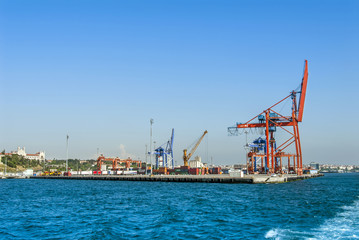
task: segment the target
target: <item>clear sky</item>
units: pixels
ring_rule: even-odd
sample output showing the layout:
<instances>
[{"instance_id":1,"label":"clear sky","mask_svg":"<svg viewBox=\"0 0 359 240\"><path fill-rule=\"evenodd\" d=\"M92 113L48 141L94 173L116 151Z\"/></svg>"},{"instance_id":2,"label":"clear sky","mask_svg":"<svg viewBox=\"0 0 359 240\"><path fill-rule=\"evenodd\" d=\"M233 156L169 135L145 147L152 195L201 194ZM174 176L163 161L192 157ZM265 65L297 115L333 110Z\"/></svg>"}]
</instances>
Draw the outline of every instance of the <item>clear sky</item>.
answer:
<instances>
[{"instance_id":1,"label":"clear sky","mask_svg":"<svg viewBox=\"0 0 359 240\"><path fill-rule=\"evenodd\" d=\"M170 136L171 128L175 128L174 151L177 164L182 163L182 151L197 139L207 129L209 133L197 152L205 162L211 155L215 164L244 163L245 136L229 137L226 128L238 122L244 122L287 95L300 84L305 58L309 63L308 90L303 120L300 126L304 163L311 162L345 164L359 164L357 152L359 130L355 124L359 117L358 103L359 77L359 1L278 1L168 0L159 1L131 0L116 1L66 0L41 1L0 0L0 76L1 92L0 147L8 152L24 145L30 154L44 149L48 159L66 157L66 134L70 136L69 158L94 159L98 147L105 156L135 157L144 160L145 144L149 144L150 118L154 118L153 139L157 145L165 143Z\"/></svg>"}]
</instances>

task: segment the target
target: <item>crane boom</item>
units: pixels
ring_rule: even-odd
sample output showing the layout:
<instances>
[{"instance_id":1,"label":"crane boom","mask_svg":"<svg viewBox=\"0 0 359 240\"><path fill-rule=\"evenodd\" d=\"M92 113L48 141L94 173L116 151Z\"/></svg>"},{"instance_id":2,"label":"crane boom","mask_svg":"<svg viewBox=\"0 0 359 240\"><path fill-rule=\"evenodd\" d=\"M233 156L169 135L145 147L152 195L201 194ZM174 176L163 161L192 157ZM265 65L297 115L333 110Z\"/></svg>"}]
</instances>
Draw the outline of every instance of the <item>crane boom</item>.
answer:
<instances>
[{"instance_id":1,"label":"crane boom","mask_svg":"<svg viewBox=\"0 0 359 240\"><path fill-rule=\"evenodd\" d=\"M305 100L306 92L308 77L308 63L306 59L305 61L305 66L304 73L301 85L301 93L299 103L299 107L297 120L298 122L302 122L303 113Z\"/></svg>"},{"instance_id":2,"label":"crane boom","mask_svg":"<svg viewBox=\"0 0 359 240\"><path fill-rule=\"evenodd\" d=\"M208 132L206 129L205 132L203 134L192 149L188 155L187 154L187 149L184 149L184 153L183 157L184 161L184 166L188 166L188 162L191 157L194 153L203 139L204 137Z\"/></svg>"}]
</instances>

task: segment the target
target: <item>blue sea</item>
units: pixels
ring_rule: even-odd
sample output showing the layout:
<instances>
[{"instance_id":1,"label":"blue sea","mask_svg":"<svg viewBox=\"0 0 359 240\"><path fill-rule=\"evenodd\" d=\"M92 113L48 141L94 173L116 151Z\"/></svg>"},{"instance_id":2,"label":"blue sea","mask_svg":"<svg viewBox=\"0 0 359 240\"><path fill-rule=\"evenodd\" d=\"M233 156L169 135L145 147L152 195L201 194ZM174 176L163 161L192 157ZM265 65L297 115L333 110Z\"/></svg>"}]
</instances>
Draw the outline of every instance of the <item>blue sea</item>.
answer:
<instances>
[{"instance_id":1,"label":"blue sea","mask_svg":"<svg viewBox=\"0 0 359 240\"><path fill-rule=\"evenodd\" d=\"M282 184L249 185L243 184L192 183L131 182L109 181L61 180L19 179L0 180L0 239L167 239L359 239L359 173L348 174L328 174L323 177Z\"/></svg>"}]
</instances>

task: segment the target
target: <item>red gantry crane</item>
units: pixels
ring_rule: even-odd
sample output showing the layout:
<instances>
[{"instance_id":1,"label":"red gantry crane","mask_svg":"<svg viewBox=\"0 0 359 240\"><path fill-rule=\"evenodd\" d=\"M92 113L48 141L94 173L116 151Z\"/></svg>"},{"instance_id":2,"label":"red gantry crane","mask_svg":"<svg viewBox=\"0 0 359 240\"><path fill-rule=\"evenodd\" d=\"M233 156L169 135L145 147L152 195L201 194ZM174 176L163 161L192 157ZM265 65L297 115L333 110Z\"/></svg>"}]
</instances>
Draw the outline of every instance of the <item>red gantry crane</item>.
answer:
<instances>
[{"instance_id":1,"label":"red gantry crane","mask_svg":"<svg viewBox=\"0 0 359 240\"><path fill-rule=\"evenodd\" d=\"M301 176L303 172L302 163L302 152L299 133L298 123L302 122L305 99L308 77L308 63L305 59L305 64L304 73L301 84L300 91L293 90L288 96L278 102L254 117L245 123L237 123L235 127L229 127L228 132L233 135L240 129L247 128L263 128L265 131L265 139L259 138L254 141L252 145L248 145L251 149L247 156L247 171L250 173L265 173L269 174L274 173L282 173L282 158L288 158L288 173L295 173ZM291 99L291 114L286 116L282 115L273 109L275 107L287 99ZM289 134L289 138L278 146L275 138L274 137L274 133L279 129ZM290 154L286 153L283 151L291 145L295 145L295 154ZM257 160L261 159L261 164L259 170L257 167ZM300 95L298 104L297 102L298 94ZM292 130L288 129L290 126Z\"/></svg>"},{"instance_id":2,"label":"red gantry crane","mask_svg":"<svg viewBox=\"0 0 359 240\"><path fill-rule=\"evenodd\" d=\"M101 154L102 155L98 157L97 162L97 167L99 171L101 171L101 167L104 161L105 162L112 162L112 171L119 170L120 167L117 165L123 163L125 164L125 168L130 168L131 166L131 164L135 163L137 166L141 168L142 162L138 160L132 160L131 158L125 159L121 159L117 157L115 158L106 158Z\"/></svg>"}]
</instances>

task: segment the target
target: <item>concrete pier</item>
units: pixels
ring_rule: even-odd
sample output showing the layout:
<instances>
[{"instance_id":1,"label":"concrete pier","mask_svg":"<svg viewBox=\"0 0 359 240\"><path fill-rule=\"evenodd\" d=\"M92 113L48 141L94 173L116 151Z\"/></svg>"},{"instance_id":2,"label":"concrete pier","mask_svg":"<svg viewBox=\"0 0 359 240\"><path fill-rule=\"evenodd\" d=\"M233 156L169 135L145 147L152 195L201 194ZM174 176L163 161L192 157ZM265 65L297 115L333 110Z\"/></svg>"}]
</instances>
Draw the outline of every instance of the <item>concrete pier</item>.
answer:
<instances>
[{"instance_id":1,"label":"concrete pier","mask_svg":"<svg viewBox=\"0 0 359 240\"><path fill-rule=\"evenodd\" d=\"M238 183L255 184L278 183L282 183L295 181L324 176L323 174L307 174L299 176L300 175L286 174L273 176L265 175L247 175L243 177L232 177L227 174L219 174L217 175L214 174L210 175L154 175L150 176L146 175L84 175L62 176L34 176L29 178L36 179L57 179L80 180L97 180L120 181L138 181L171 182L193 182L216 183Z\"/></svg>"},{"instance_id":2,"label":"concrete pier","mask_svg":"<svg viewBox=\"0 0 359 240\"><path fill-rule=\"evenodd\" d=\"M20 179L31 178L29 176L0 176L0 179Z\"/></svg>"}]
</instances>

